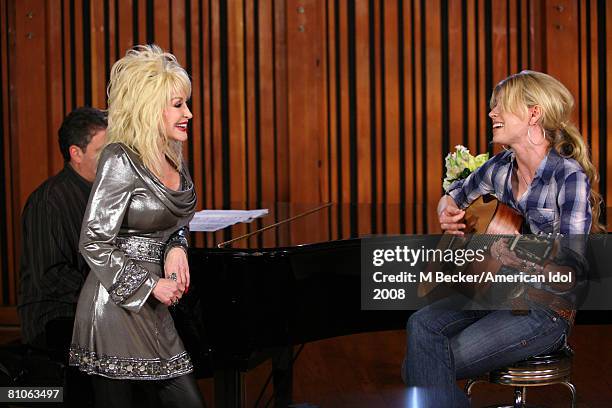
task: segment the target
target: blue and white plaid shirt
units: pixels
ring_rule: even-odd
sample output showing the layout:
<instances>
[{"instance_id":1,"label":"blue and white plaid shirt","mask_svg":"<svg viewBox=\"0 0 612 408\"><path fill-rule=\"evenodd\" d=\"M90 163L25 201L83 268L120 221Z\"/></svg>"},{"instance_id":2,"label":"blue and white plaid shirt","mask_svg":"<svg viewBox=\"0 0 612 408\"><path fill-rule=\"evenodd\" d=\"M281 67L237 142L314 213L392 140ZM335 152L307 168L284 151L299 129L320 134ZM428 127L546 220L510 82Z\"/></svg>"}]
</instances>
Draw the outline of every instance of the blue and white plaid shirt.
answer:
<instances>
[{"instance_id":1,"label":"blue and white plaid shirt","mask_svg":"<svg viewBox=\"0 0 612 408\"><path fill-rule=\"evenodd\" d=\"M532 233L559 233L564 235L577 234L588 234L591 228L592 216L589 203L590 185L587 175L579 164L575 160L561 157L555 149L551 148L548 154L540 164L528 189L517 202L512 191L512 175L515 157L511 150L502 152L493 157L465 179L454 182L449 188L448 193L460 208L464 209L481 195L491 194L503 203L518 211L528 223Z\"/></svg>"}]
</instances>

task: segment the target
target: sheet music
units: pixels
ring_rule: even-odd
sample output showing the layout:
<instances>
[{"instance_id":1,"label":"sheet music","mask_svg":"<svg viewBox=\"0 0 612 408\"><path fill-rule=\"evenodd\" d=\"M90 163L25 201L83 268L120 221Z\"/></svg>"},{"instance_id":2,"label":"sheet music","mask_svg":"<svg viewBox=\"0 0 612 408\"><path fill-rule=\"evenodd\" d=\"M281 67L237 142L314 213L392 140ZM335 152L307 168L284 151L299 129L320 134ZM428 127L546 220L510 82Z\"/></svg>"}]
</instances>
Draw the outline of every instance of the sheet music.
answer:
<instances>
[{"instance_id":1,"label":"sheet music","mask_svg":"<svg viewBox=\"0 0 612 408\"><path fill-rule=\"evenodd\" d=\"M268 214L268 209L258 209L254 210L203 210L196 213L190 224L190 231L198 231L213 232L241 222L250 222L255 219L264 216Z\"/></svg>"}]
</instances>

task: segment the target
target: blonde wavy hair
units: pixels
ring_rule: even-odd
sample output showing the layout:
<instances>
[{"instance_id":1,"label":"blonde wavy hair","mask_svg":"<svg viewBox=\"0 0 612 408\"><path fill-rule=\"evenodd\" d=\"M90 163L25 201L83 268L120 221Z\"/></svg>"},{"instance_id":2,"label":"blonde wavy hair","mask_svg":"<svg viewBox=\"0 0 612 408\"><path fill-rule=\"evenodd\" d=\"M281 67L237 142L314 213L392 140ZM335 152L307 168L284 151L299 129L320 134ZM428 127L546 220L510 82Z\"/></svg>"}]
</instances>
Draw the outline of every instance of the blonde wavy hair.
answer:
<instances>
[{"instance_id":1,"label":"blonde wavy hair","mask_svg":"<svg viewBox=\"0 0 612 408\"><path fill-rule=\"evenodd\" d=\"M525 117L529 108L538 105L542 110L542 116L539 123L544 130L545 137L561 156L576 160L584 170L592 187L597 185L599 178L596 168L591 162L588 148L576 126L569 121L574 105L574 98L567 88L559 81L551 76L540 72L524 70L519 73L512 75L498 83L492 94L490 102L491 110L498 104L501 111L511 112L521 117ZM599 193L592 188L589 199L592 212L592 221L591 232L605 232L605 226L600 223L601 206L603 201Z\"/></svg>"},{"instance_id":2,"label":"blonde wavy hair","mask_svg":"<svg viewBox=\"0 0 612 408\"><path fill-rule=\"evenodd\" d=\"M164 109L168 107L173 97L179 95L189 99L191 92L191 82L187 73L179 64L175 56L163 51L158 45L139 45L127 51L126 55L113 65L107 90L108 98L108 116L107 143L121 142L141 156L143 164L157 176L161 176L162 161L166 155L180 172L183 165L181 143L170 139L166 133L163 116Z\"/></svg>"}]
</instances>

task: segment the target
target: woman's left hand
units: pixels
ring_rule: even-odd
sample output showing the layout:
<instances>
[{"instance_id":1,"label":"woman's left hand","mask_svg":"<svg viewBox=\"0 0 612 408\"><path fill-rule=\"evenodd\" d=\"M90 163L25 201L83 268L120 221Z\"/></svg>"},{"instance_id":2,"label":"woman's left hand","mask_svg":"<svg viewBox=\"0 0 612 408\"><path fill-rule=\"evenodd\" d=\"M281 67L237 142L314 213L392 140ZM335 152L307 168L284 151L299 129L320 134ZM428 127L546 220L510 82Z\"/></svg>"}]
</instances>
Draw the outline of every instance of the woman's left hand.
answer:
<instances>
[{"instance_id":1,"label":"woman's left hand","mask_svg":"<svg viewBox=\"0 0 612 408\"><path fill-rule=\"evenodd\" d=\"M521 269L524 263L524 261L515 254L509 247L509 239L507 238L497 239L491 246L490 249L491 256L496 259L502 264L509 267L516 269Z\"/></svg>"},{"instance_id":2,"label":"woman's left hand","mask_svg":"<svg viewBox=\"0 0 612 408\"><path fill-rule=\"evenodd\" d=\"M178 287L181 293L186 293L189 287L190 281L189 267L185 250L180 247L173 247L167 254L164 266L164 271L166 279L173 279L172 273L175 274Z\"/></svg>"}]
</instances>

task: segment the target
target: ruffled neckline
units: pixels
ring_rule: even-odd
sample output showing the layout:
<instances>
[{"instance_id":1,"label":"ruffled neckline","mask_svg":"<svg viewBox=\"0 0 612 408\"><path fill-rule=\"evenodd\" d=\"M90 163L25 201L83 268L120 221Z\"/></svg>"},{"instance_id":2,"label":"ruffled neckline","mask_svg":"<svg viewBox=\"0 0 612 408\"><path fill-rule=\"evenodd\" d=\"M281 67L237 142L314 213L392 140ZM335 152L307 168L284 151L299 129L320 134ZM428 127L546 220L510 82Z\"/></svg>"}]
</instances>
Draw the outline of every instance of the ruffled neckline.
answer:
<instances>
[{"instance_id":1,"label":"ruffled neckline","mask_svg":"<svg viewBox=\"0 0 612 408\"><path fill-rule=\"evenodd\" d=\"M165 186L156 175L143 164L139 154L133 150L121 143L114 143L108 146L117 145L127 156L131 165L139 177L152 192L168 209L172 213L178 217L184 217L192 215L195 210L197 200L193 183L186 167L182 166L180 173L181 179L179 190L174 190Z\"/></svg>"}]
</instances>

